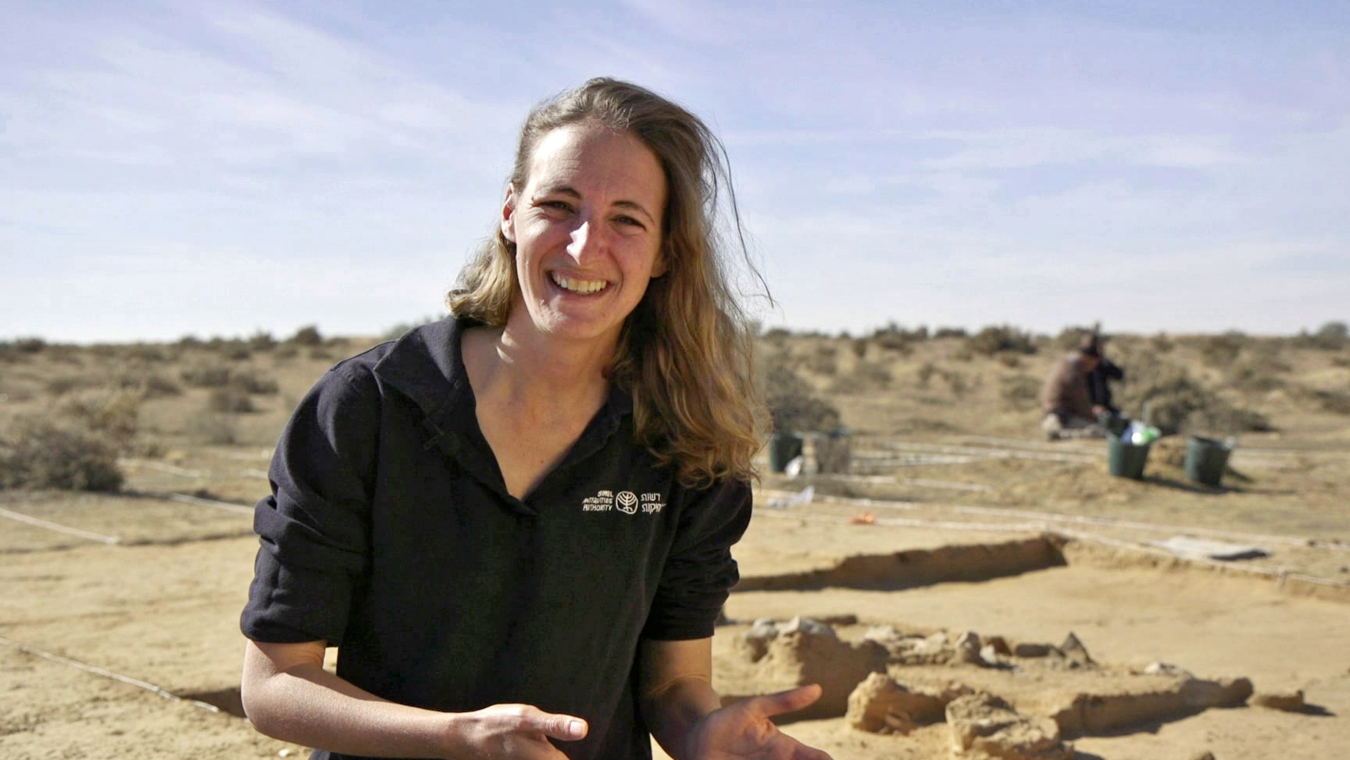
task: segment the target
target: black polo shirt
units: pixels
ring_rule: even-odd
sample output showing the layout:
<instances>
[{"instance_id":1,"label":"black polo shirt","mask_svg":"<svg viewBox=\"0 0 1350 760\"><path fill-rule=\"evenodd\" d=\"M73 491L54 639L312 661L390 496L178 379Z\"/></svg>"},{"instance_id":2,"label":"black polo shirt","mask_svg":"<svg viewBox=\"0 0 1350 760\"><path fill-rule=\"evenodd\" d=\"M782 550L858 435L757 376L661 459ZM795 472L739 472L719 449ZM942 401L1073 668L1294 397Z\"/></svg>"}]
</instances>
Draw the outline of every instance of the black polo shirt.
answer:
<instances>
[{"instance_id":1,"label":"black polo shirt","mask_svg":"<svg viewBox=\"0 0 1350 760\"><path fill-rule=\"evenodd\" d=\"M390 701L444 711L469 711L500 703L523 703L588 719L591 731L585 741L557 743L570 758L650 758L649 736L635 702L634 662L639 638L674 640L708 637L738 571L729 551L751 519L749 484L728 480L703 491L684 488L634 440L631 398L616 389L562 461L523 501L511 496L476 420L475 402L461 358L460 339L469 322L448 318L334 366L302 401L283 433L269 472L274 493L257 504L254 521L261 545L241 626L247 638L264 642L324 641L339 648L338 675ZM350 757L316 750L312 758Z\"/></svg>"}]
</instances>

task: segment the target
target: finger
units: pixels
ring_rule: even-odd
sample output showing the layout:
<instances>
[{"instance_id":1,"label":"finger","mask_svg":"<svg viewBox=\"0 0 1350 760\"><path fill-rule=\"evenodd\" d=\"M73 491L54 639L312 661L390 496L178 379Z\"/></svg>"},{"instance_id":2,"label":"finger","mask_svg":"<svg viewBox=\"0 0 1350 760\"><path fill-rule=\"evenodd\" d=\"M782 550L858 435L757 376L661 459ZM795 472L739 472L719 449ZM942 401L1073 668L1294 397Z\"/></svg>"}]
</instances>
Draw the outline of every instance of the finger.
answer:
<instances>
[{"instance_id":1,"label":"finger","mask_svg":"<svg viewBox=\"0 0 1350 760\"><path fill-rule=\"evenodd\" d=\"M817 684L810 684L785 691L753 698L757 709L767 716L771 716L796 711L812 704L822 695L823 689Z\"/></svg>"},{"instance_id":2,"label":"finger","mask_svg":"<svg viewBox=\"0 0 1350 760\"><path fill-rule=\"evenodd\" d=\"M535 718L533 728L548 737L566 741L576 741L584 738L588 732L588 726L585 720L574 716L558 714L552 714L540 712Z\"/></svg>"}]
</instances>

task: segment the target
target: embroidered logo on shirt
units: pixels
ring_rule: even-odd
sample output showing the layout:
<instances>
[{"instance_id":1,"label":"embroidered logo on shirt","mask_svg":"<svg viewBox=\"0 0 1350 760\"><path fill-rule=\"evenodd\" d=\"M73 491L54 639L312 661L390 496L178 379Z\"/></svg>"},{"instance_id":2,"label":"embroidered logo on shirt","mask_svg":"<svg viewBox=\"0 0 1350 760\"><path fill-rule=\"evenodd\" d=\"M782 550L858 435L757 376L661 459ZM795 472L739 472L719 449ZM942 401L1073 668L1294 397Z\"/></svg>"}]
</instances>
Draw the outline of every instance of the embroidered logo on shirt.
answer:
<instances>
[{"instance_id":1,"label":"embroidered logo on shirt","mask_svg":"<svg viewBox=\"0 0 1350 760\"><path fill-rule=\"evenodd\" d=\"M655 514L661 512L665 506L663 494L656 492L638 494L627 490L615 492L607 489L598 490L595 496L583 498L582 512L605 512L616 511L631 515L641 512L645 514Z\"/></svg>"}]
</instances>

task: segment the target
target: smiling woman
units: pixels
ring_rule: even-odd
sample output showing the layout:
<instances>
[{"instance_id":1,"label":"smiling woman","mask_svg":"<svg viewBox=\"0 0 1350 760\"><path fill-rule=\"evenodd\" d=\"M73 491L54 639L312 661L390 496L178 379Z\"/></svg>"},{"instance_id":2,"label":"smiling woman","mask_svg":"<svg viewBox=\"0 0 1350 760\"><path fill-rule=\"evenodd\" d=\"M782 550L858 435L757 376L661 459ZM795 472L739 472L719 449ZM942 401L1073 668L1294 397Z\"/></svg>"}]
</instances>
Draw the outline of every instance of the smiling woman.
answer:
<instances>
[{"instance_id":1,"label":"smiling woman","mask_svg":"<svg viewBox=\"0 0 1350 760\"><path fill-rule=\"evenodd\" d=\"M820 696L815 685L722 706L711 686L711 637L715 620L739 574L730 550L750 521L752 464L764 419L751 376L751 330L727 284L714 226L723 187L734 229L739 230L723 149L697 116L641 87L599 78L534 110L524 126L497 233L465 270L447 301L453 315L337 365L301 403L281 439L270 474L274 492L258 504L255 523L262 540L242 627L248 639L242 691L249 716L264 733L318 748L313 757L646 758L653 735L673 758L828 759L776 730L771 716L802 708ZM337 673L322 669L326 647L339 650Z\"/></svg>"}]
</instances>

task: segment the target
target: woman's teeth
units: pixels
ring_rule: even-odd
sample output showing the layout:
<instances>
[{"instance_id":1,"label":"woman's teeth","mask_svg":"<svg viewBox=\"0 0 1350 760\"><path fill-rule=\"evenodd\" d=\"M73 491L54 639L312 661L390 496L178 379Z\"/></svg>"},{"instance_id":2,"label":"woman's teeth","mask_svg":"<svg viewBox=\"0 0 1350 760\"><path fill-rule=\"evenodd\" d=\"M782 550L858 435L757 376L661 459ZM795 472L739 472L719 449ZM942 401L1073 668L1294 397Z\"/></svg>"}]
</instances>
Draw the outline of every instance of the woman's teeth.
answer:
<instances>
[{"instance_id":1,"label":"woman's teeth","mask_svg":"<svg viewBox=\"0 0 1350 760\"><path fill-rule=\"evenodd\" d=\"M581 294L592 294L604 289L608 284L603 280L584 280L568 278L555 273L550 276L554 283L560 287L570 292Z\"/></svg>"}]
</instances>

